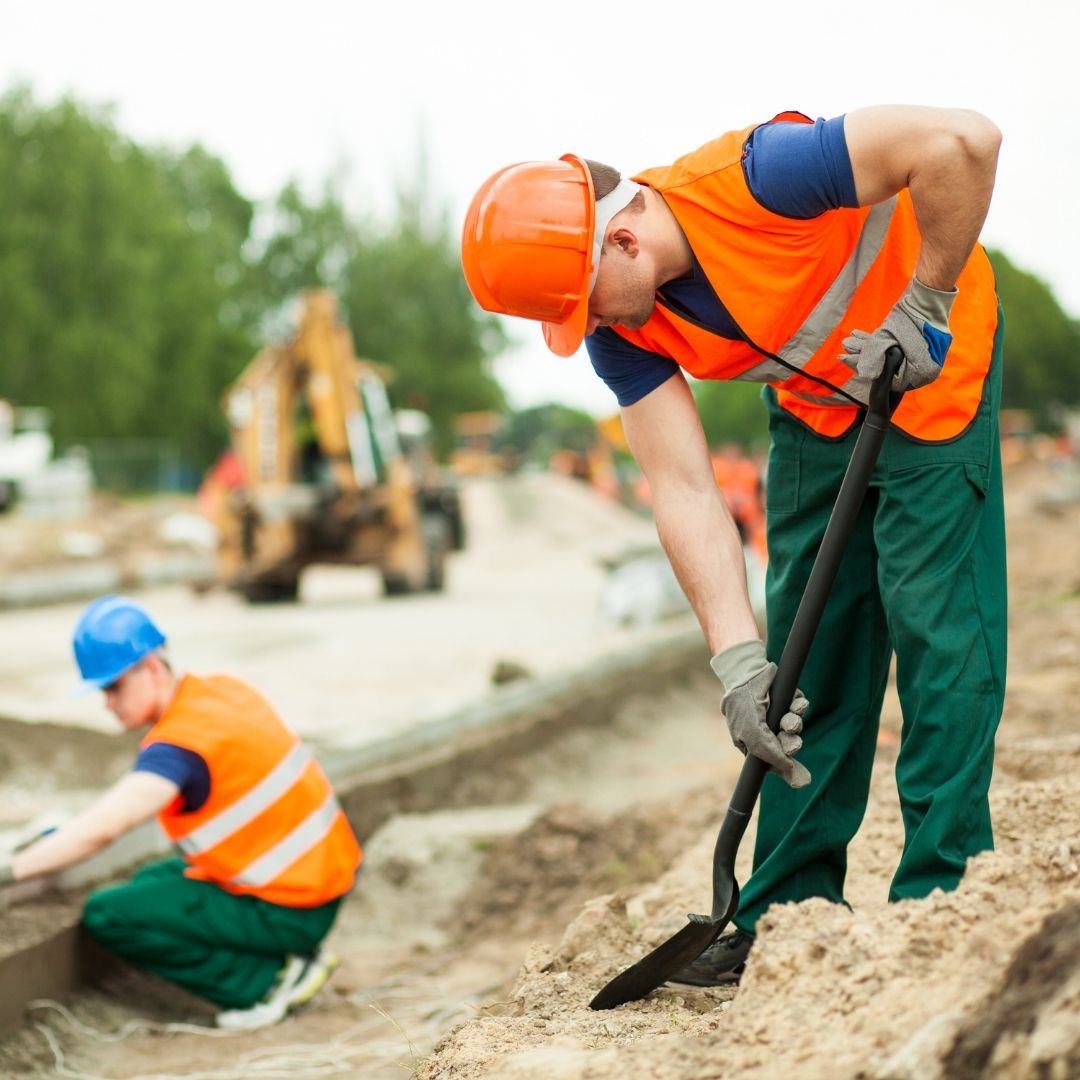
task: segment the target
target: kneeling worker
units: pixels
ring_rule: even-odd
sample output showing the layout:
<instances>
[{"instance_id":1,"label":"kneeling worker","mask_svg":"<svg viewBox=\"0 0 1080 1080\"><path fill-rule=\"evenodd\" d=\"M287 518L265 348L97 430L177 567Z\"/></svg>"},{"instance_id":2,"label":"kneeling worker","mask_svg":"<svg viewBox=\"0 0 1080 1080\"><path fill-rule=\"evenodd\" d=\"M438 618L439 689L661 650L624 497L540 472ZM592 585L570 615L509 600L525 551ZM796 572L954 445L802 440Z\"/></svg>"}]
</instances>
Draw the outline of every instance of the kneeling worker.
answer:
<instances>
[{"instance_id":1,"label":"kneeling worker","mask_svg":"<svg viewBox=\"0 0 1080 1080\"><path fill-rule=\"evenodd\" d=\"M128 883L96 890L87 900L83 923L92 937L112 952L217 1004L219 1027L255 1028L273 1024L314 996L338 962L323 945L344 896L354 884L362 850L321 768L258 692L232 676L176 675L162 651L166 638L141 606L124 597L106 596L86 607L74 631L74 653L85 687L104 690L105 704L127 731L149 727L132 771L72 820L0 866L0 882L51 874L87 858L154 815L183 855L142 867Z\"/></svg>"}]
</instances>

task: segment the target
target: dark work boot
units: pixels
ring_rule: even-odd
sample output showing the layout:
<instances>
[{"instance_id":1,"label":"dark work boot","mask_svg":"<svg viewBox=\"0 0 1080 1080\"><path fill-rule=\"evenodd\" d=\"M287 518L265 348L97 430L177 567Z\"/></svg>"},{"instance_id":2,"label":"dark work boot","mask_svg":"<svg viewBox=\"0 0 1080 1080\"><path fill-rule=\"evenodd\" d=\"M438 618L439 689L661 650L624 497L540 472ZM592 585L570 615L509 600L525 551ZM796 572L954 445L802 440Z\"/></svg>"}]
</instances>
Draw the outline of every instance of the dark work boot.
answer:
<instances>
[{"instance_id":1,"label":"dark work boot","mask_svg":"<svg viewBox=\"0 0 1080 1080\"><path fill-rule=\"evenodd\" d=\"M746 959L755 939L741 931L736 930L722 936L696 959L682 968L677 974L670 977L669 982L678 984L704 987L737 984L745 968Z\"/></svg>"}]
</instances>

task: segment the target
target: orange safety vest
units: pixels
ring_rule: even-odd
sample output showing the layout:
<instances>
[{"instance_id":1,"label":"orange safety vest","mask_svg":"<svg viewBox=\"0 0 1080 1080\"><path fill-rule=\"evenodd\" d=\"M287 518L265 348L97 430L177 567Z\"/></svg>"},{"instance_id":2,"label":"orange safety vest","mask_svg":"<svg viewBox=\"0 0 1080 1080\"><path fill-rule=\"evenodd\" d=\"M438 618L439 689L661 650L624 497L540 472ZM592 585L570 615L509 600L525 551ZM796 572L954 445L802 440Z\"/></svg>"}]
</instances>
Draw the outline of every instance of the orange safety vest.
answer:
<instances>
[{"instance_id":1,"label":"orange safety vest","mask_svg":"<svg viewBox=\"0 0 1080 1080\"><path fill-rule=\"evenodd\" d=\"M761 207L749 189L741 164L753 126L718 138L666 167L650 169L633 178L659 192L674 214L713 289L740 329L743 340L728 340L677 315L659 296L652 317L640 330L612 327L625 339L645 349L671 358L697 378L768 382L776 388L780 405L821 435L838 438L851 427L866 396L867 385L840 359L842 341L854 328L871 332L879 327L912 279L922 240L907 190L875 206L837 209L808 220L786 218ZM917 439L936 442L956 438L971 424L981 400L997 324L997 302L992 269L983 249L977 245L957 281L959 291L949 319L953 339L942 373L932 384L907 393L893 417L893 424ZM782 113L773 120L812 122L800 113Z\"/></svg>"},{"instance_id":2,"label":"orange safety vest","mask_svg":"<svg viewBox=\"0 0 1080 1080\"><path fill-rule=\"evenodd\" d=\"M260 694L240 681L225 675L202 677L187 675L182 678L172 701L142 742L143 749L155 743L168 743L200 754L211 773L209 799L197 811L185 812L182 797L158 814L160 824L190 864L185 876L212 882L230 893L247 894L287 907L314 907L341 896L351 888L363 853L321 767Z\"/></svg>"}]
</instances>

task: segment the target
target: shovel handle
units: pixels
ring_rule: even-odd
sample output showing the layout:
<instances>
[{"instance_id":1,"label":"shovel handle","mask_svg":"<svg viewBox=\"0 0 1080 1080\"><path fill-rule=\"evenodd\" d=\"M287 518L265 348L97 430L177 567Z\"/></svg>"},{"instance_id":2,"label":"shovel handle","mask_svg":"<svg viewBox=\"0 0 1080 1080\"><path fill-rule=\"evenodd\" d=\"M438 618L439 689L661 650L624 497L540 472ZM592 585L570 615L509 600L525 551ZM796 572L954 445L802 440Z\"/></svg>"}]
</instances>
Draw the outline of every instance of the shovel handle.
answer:
<instances>
[{"instance_id":1,"label":"shovel handle","mask_svg":"<svg viewBox=\"0 0 1080 1080\"><path fill-rule=\"evenodd\" d=\"M902 395L891 391L892 382L904 358L900 347L894 346L886 351L884 370L870 387L868 408L793 623L778 664L778 670L770 689L770 701L766 717L769 728L775 733L792 700L849 538L862 505L892 414ZM732 867L739 843L752 815L768 766L755 756L746 757L719 834L714 855L714 871L721 866Z\"/></svg>"},{"instance_id":2,"label":"shovel handle","mask_svg":"<svg viewBox=\"0 0 1080 1080\"><path fill-rule=\"evenodd\" d=\"M869 407L779 665L772 687L767 722L774 733L791 701L845 547L864 496L898 396L890 396L890 384L904 357L898 347L886 353L884 371L871 388ZM739 891L734 875L735 856L768 767L756 757L747 756L716 842L713 865L712 916L690 915L688 924L641 960L612 979L589 1003L592 1009L607 1009L645 996L675 974L712 944L738 909Z\"/></svg>"}]
</instances>

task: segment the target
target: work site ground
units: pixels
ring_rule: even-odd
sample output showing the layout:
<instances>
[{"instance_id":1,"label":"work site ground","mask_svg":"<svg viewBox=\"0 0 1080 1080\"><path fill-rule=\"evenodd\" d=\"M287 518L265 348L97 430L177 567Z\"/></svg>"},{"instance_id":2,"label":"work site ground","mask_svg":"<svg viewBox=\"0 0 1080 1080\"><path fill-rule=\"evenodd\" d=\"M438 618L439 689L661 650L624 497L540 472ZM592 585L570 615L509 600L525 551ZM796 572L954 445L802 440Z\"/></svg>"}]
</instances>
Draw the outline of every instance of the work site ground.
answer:
<instances>
[{"instance_id":1,"label":"work site ground","mask_svg":"<svg viewBox=\"0 0 1080 1080\"><path fill-rule=\"evenodd\" d=\"M365 837L366 867L329 940L343 964L308 1009L263 1032L224 1035L208 1029L212 1010L155 979L116 965L98 983L60 1000L33 1002L23 1023L0 1041L0 1075L121 1078L420 1077L425 1080L745 1077L910 1080L979 1076L1007 1078L1080 1077L1080 716L1080 501L1061 496L1068 482L1061 468L1024 461L1006 472L1010 578L1009 687L991 795L998 849L974 859L958 891L890 906L884 900L902 839L892 774L899 743L900 714L893 692L887 697L868 814L850 852L848 895L853 911L815 901L774 908L764 920L744 982L738 990L664 987L643 1000L606 1012L590 1012L587 1002L606 981L709 906L711 849L739 765L718 710L719 688L703 659L629 696L606 723L565 726L542 737L519 739L494 768L465 768L445 807L391 816ZM550 671L600 653L597 636L544 649L538 627L533 663ZM16 736L5 730L6 767L0 785L29 800L49 782L43 768L20 785ZM557 599L534 584L535 616L549 636L558 635ZM67 780L82 775L76 760L103 736L84 729L85 747L73 740ZM464 603L453 587L439 602L474 620L479 598ZM306 651L312 629L300 604L295 644ZM753 831L742 842L738 878L746 881ZM288 618L273 612L275 641L284 649ZM607 650L631 641L608 628L599 633ZM329 722L309 709L314 734L329 740ZM344 672L332 687L338 704L348 699ZM476 689L459 672L456 702ZM603 588L582 572L577 590ZM357 678L355 710L363 710L364 686ZM417 705L416 673L405 698ZM512 658L529 665L527 649Z\"/></svg>"}]
</instances>

